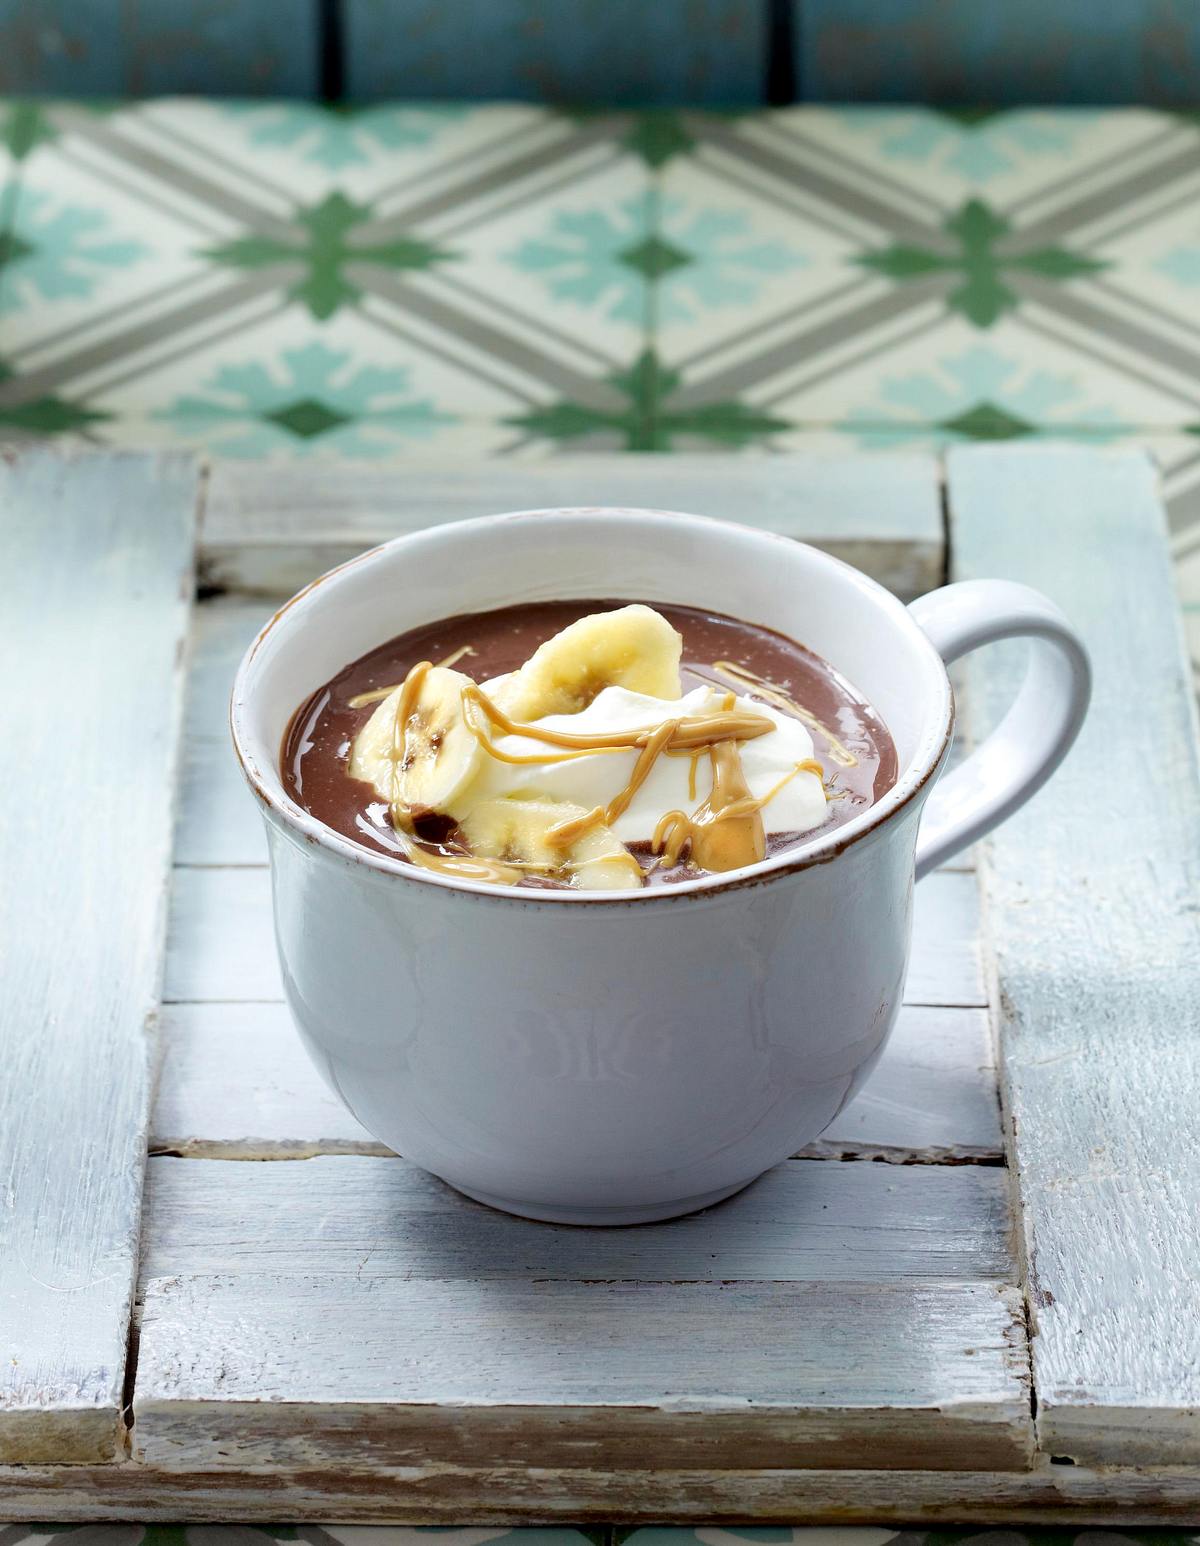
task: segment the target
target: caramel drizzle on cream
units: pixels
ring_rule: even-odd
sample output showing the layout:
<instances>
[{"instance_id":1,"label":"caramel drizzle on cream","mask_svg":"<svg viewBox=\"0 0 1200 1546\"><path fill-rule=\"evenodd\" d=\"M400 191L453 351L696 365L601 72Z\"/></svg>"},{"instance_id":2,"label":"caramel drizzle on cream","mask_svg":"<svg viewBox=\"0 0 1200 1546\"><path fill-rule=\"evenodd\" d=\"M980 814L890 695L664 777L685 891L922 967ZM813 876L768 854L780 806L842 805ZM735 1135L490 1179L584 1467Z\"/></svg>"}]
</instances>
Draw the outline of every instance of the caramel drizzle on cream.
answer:
<instances>
[{"instance_id":1,"label":"caramel drizzle on cream","mask_svg":"<svg viewBox=\"0 0 1200 1546\"><path fill-rule=\"evenodd\" d=\"M732 743L724 742L709 749L713 773L712 791L695 812L690 814L678 809L665 813L656 827L650 847L670 867L678 862L684 848L690 843L692 861L702 869L718 872L754 862L765 856L765 832L761 817L762 810L788 782L802 772L811 772L820 778L824 770L813 758L798 763L762 797L752 797ZM754 853L752 859L740 856L747 851ZM693 785L688 798L695 798Z\"/></svg>"},{"instance_id":2,"label":"caramel drizzle on cream","mask_svg":"<svg viewBox=\"0 0 1200 1546\"><path fill-rule=\"evenodd\" d=\"M844 768L858 766L859 759L812 712L797 702L779 685L761 677L750 669L730 661L720 660L712 663L711 669L719 677L798 718L810 728L818 730L828 743L830 759Z\"/></svg>"},{"instance_id":3,"label":"caramel drizzle on cream","mask_svg":"<svg viewBox=\"0 0 1200 1546\"><path fill-rule=\"evenodd\" d=\"M741 762L739 743L771 732L776 727L769 717L736 707L736 692L730 691L715 714L671 718L650 729L586 734L557 730L513 720L475 683L466 684L461 696L464 721L489 756L513 765L554 763L599 753L639 750L627 784L606 804L550 828L546 835L555 847L567 852L582 835L599 825L611 826L630 805L661 755L689 756L689 800L695 800L698 762L707 752L712 770L712 790L694 813L672 810L659 819L650 847L669 867L677 863L688 844L693 864L714 874L754 863L765 857L766 839L762 811L781 789L802 771L824 777L816 759L802 760L760 798L751 794ZM391 808L393 824L406 856L419 865L459 877L513 884L524 871L544 871L544 866L522 861L496 861L430 850L414 840L412 813L400 795L400 775L406 765L408 726L431 662L414 665L400 685L393 725ZM715 662L712 670L739 683L744 680L761 697L818 727L830 743L833 759L849 767L858 761L823 725L776 686L729 662ZM527 757L499 750L490 730L562 748L558 756L541 752ZM380 701L398 690L395 686L366 693L349 701L354 708ZM440 664L449 665L472 650L466 645Z\"/></svg>"},{"instance_id":4,"label":"caramel drizzle on cream","mask_svg":"<svg viewBox=\"0 0 1200 1546\"><path fill-rule=\"evenodd\" d=\"M518 723L496 707L476 685L465 687L462 694L465 720L488 753L513 764L565 760L542 755L526 758L498 751L471 712L478 709L491 724L505 733L563 747L568 757L607 751L639 749L639 755L625 787L607 803L549 829L546 836L556 848L568 849L588 831L600 825L611 826L628 807L662 754L674 751L693 756L692 789L697 756L707 750L713 760L714 790L720 768L725 789L740 789L741 807L725 815L723 808L733 802L720 796L703 825L705 833L718 821L725 824L721 842L706 842L704 847L722 863L706 864L698 858L694 841L693 856L703 868L724 870L755 862L765 851L765 832L760 814L770 795L758 801L751 797L742 772L738 743L771 732L776 726L767 716L736 708L736 694L728 693L721 710L714 714L665 720L657 728L585 735Z\"/></svg>"}]
</instances>

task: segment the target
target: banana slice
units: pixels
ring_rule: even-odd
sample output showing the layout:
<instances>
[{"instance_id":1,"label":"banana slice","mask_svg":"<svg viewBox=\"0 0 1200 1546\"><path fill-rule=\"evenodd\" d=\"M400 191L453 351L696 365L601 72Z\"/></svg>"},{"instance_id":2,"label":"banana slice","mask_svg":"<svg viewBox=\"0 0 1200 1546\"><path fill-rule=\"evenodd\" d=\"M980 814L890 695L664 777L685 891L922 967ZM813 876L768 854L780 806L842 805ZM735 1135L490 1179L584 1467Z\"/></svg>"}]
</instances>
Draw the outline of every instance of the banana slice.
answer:
<instances>
[{"instance_id":1,"label":"banana slice","mask_svg":"<svg viewBox=\"0 0 1200 1546\"><path fill-rule=\"evenodd\" d=\"M638 863L606 826L591 827L565 849L548 838L550 828L586 815L582 807L564 802L510 798L479 802L460 822L459 829L472 854L480 857L533 866L568 879L580 889L607 889L641 886L644 877Z\"/></svg>"},{"instance_id":2,"label":"banana slice","mask_svg":"<svg viewBox=\"0 0 1200 1546\"><path fill-rule=\"evenodd\" d=\"M501 709L516 721L528 721L554 714L570 714L586 708L603 688L616 685L661 699L678 699L682 693L679 669L682 647L682 636L659 614L643 604L634 604L612 611L584 616L541 645L519 670L489 686L489 694Z\"/></svg>"},{"instance_id":3,"label":"banana slice","mask_svg":"<svg viewBox=\"0 0 1200 1546\"><path fill-rule=\"evenodd\" d=\"M404 725L396 726L405 690L404 683L380 703L354 741L349 766L350 776L372 784L379 795L393 805L418 813L437 812L455 816L461 811L460 801L482 765L485 752L463 718L462 690L472 684L467 676L448 668L433 666L424 672Z\"/></svg>"}]
</instances>

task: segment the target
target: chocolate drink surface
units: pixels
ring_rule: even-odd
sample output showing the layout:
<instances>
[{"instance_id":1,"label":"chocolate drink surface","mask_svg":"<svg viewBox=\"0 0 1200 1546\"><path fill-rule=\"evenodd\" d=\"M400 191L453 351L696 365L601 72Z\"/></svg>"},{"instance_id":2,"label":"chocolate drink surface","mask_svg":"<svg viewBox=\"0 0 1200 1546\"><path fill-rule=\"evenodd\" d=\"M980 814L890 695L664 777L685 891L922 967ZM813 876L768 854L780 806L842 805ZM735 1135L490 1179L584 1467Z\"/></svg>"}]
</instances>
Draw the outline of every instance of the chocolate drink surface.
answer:
<instances>
[{"instance_id":1,"label":"chocolate drink surface","mask_svg":"<svg viewBox=\"0 0 1200 1546\"><path fill-rule=\"evenodd\" d=\"M450 815L422 815L409 835L396 831L393 809L375 785L349 775L352 747L387 689L395 688L420 661L445 664L483 684L520 668L541 645L584 616L621 608L625 603L600 599L528 604L454 617L401 634L351 663L297 707L284 739L280 761L286 790L297 803L335 831L366 848L396 856L411 855L413 840L430 858L464 853L460 832ZM768 831L763 852L771 856L845 823L881 798L897 779L897 757L891 737L875 709L820 656L776 632L723 616L680 606L656 605L655 609L683 638L679 672L683 694L702 686L732 695L751 709L759 702L800 720L807 729L827 800L822 825L800 832ZM649 888L710 873L694 864L691 847L654 854L649 840L626 841ZM551 874L529 872L514 881L524 887L562 887L570 882Z\"/></svg>"}]
</instances>

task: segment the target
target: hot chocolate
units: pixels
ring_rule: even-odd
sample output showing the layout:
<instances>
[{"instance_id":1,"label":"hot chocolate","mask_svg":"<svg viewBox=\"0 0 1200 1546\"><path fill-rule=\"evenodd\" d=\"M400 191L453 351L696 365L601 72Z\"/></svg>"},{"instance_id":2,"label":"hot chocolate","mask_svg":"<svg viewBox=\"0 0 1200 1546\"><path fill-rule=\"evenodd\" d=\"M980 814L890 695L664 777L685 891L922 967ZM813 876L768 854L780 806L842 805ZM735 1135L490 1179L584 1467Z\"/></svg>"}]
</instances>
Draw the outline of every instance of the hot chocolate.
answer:
<instances>
[{"instance_id":1,"label":"hot chocolate","mask_svg":"<svg viewBox=\"0 0 1200 1546\"><path fill-rule=\"evenodd\" d=\"M723 616L672 606L575 601L528 604L448 619L401 635L348 665L296 710L281 749L282 775L291 798L333 829L356 842L453 875L531 887L603 888L657 885L741 867L843 823L880 798L895 783L898 762L890 735L870 705L819 656L777 633Z\"/></svg>"}]
</instances>

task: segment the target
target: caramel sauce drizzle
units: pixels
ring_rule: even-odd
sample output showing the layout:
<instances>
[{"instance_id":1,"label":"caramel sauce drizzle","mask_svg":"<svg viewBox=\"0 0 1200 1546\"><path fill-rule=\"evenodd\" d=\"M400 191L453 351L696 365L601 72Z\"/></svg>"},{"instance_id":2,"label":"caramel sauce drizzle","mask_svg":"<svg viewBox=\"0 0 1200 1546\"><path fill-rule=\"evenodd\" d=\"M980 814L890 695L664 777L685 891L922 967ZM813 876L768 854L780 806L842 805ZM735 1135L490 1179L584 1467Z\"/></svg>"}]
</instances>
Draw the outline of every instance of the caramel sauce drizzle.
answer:
<instances>
[{"instance_id":1,"label":"caramel sauce drizzle","mask_svg":"<svg viewBox=\"0 0 1200 1546\"><path fill-rule=\"evenodd\" d=\"M776 727L769 717L736 707L736 691L728 692L716 713L672 718L650 729L590 734L561 731L513 720L474 683L467 683L461 694L464 722L489 755L508 764L547 764L610 751L639 750L627 784L606 804L550 828L545 836L564 853L584 834L598 825L611 826L628 808L661 755L689 756L689 800L695 800L698 762L707 752L712 770L712 789L693 814L672 809L659 820L651 841L651 851L669 866L677 864L686 846L695 866L715 874L761 861L767 849L762 810L789 781L804 771L823 777L822 765L812 758L798 763L762 797L753 796L745 778L738 743L769 733ZM457 877L513 884L525 871L544 871L544 866L524 861L503 862L431 850L415 840L411 811L400 794L400 776L408 764L408 728L431 662L415 664L400 685L392 731L390 807L393 825L405 856L417 865ZM820 729L830 744L832 758L846 767L858 760L814 717L776 686L732 662L714 662L713 669ZM489 729L562 748L561 754L521 756L499 750ZM355 708L383 700L398 689L394 686L362 694L349 702ZM440 664L449 665L474 650L465 645Z\"/></svg>"},{"instance_id":2,"label":"caramel sauce drizzle","mask_svg":"<svg viewBox=\"0 0 1200 1546\"><path fill-rule=\"evenodd\" d=\"M762 797L751 796L739 759L728 760L731 743L722 743L709 749L713 772L713 790L696 811L690 814L678 809L665 813L656 827L650 847L670 867L678 862L684 848L690 843L692 861L702 868L716 872L754 862L765 854L765 833L760 813L776 794L801 772L811 772L821 778L823 770L815 758L799 762ZM739 857L747 851L755 851L755 858Z\"/></svg>"},{"instance_id":3,"label":"caramel sauce drizzle","mask_svg":"<svg viewBox=\"0 0 1200 1546\"><path fill-rule=\"evenodd\" d=\"M478 653L471 644L464 644L437 662L438 666L445 668L452 668L462 659L469 656L473 657Z\"/></svg>"},{"instance_id":4,"label":"caramel sauce drizzle","mask_svg":"<svg viewBox=\"0 0 1200 1546\"><path fill-rule=\"evenodd\" d=\"M381 701L391 695L401 684L392 684L387 686L371 690L357 695L348 700L348 708L358 709ZM434 664L444 668L452 668L462 659L468 656L474 656L478 653L472 645L464 644Z\"/></svg>"},{"instance_id":5,"label":"caramel sauce drizzle","mask_svg":"<svg viewBox=\"0 0 1200 1546\"><path fill-rule=\"evenodd\" d=\"M731 661L720 660L712 663L712 670L720 677L747 691L798 718L812 729L818 730L828 743L830 759L846 768L857 766L859 759L812 712L797 702L781 687L760 676L748 668Z\"/></svg>"}]
</instances>

